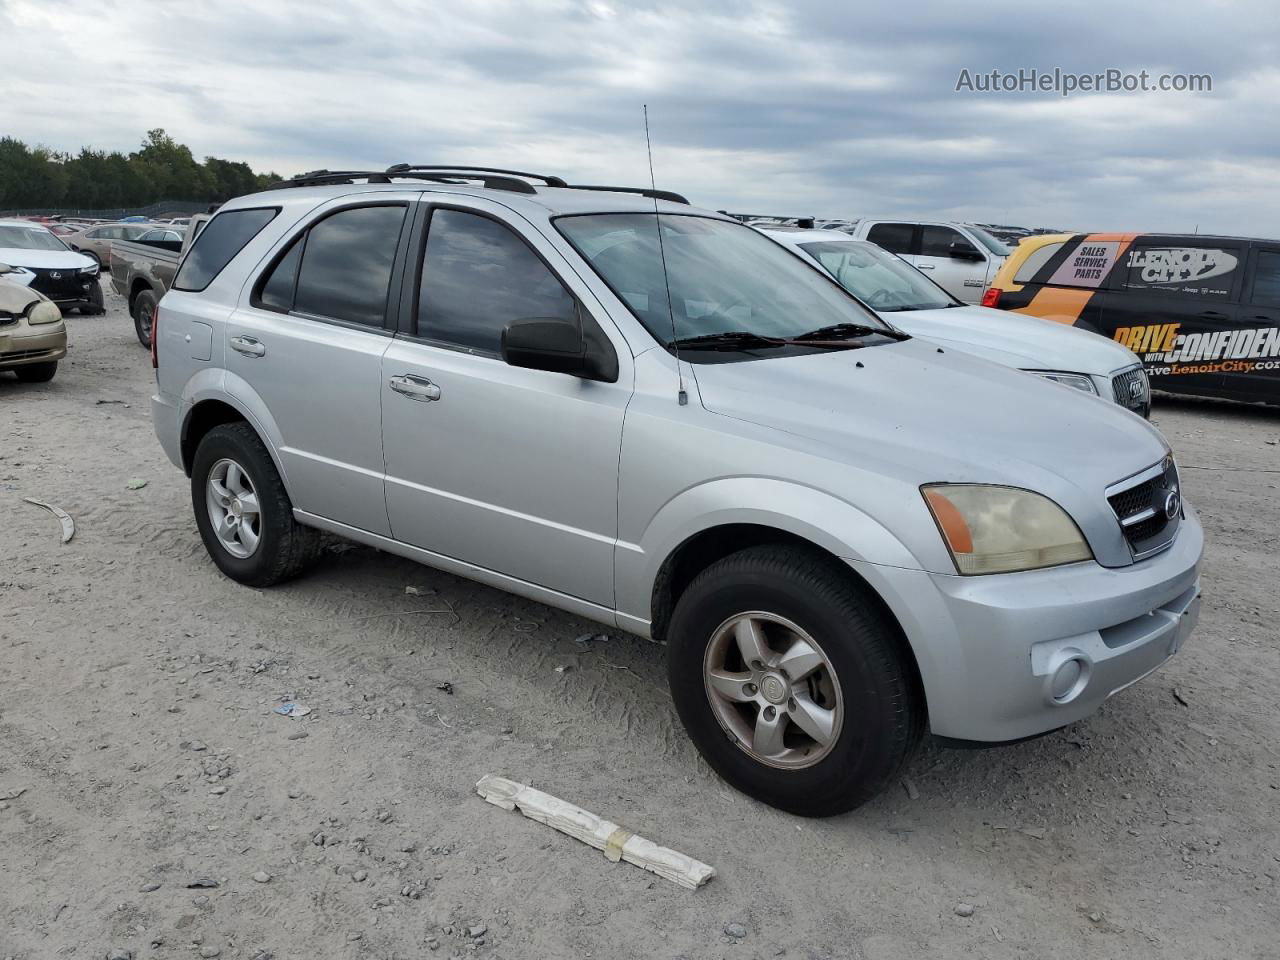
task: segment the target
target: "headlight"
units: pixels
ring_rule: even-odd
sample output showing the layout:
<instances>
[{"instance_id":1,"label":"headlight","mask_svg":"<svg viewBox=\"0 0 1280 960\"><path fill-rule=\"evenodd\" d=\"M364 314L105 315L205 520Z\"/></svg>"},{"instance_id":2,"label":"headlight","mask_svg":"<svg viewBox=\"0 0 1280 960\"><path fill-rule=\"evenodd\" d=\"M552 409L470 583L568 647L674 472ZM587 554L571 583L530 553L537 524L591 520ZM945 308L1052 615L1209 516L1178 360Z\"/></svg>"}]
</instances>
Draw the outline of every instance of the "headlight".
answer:
<instances>
[{"instance_id":1,"label":"headlight","mask_svg":"<svg viewBox=\"0 0 1280 960\"><path fill-rule=\"evenodd\" d=\"M95 263L87 267L78 269L78 274L86 276L95 276L99 274L100 269L99 265Z\"/></svg>"},{"instance_id":2,"label":"headlight","mask_svg":"<svg viewBox=\"0 0 1280 960\"><path fill-rule=\"evenodd\" d=\"M925 500L942 534L960 575L976 575L1030 570L1091 559L1092 553L1078 527L1062 508L1044 496L1019 488L968 484L931 484L921 488Z\"/></svg>"},{"instance_id":3,"label":"headlight","mask_svg":"<svg viewBox=\"0 0 1280 960\"><path fill-rule=\"evenodd\" d=\"M1027 371L1037 376L1069 386L1091 394L1097 395L1098 392L1094 383L1090 377L1086 375L1065 372L1049 371Z\"/></svg>"},{"instance_id":4,"label":"headlight","mask_svg":"<svg viewBox=\"0 0 1280 960\"><path fill-rule=\"evenodd\" d=\"M62 320L61 310L52 301L41 300L29 308L27 312L28 323L32 325L49 324Z\"/></svg>"}]
</instances>

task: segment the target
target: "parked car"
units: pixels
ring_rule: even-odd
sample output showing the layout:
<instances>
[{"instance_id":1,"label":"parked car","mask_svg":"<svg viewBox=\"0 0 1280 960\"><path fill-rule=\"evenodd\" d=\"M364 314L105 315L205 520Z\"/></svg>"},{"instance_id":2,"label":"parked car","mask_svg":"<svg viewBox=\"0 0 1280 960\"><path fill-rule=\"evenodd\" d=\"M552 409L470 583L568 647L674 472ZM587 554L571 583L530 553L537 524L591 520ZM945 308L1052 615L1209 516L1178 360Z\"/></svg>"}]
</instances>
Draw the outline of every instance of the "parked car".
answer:
<instances>
[{"instance_id":1,"label":"parked car","mask_svg":"<svg viewBox=\"0 0 1280 960\"><path fill-rule=\"evenodd\" d=\"M6 279L30 287L48 297L64 312L75 308L86 314L103 314L103 295L99 282L99 266L93 259L72 250L59 238L42 225L24 220L0 220L0 262L16 269L6 275Z\"/></svg>"},{"instance_id":2,"label":"parked car","mask_svg":"<svg viewBox=\"0 0 1280 960\"><path fill-rule=\"evenodd\" d=\"M198 215L190 228L157 227L152 224L135 240L112 242L112 283L116 291L127 299L129 311L135 322L135 332L141 344L149 349L153 319L158 302L168 289L189 242L209 219L208 215Z\"/></svg>"},{"instance_id":3,"label":"parked car","mask_svg":"<svg viewBox=\"0 0 1280 960\"><path fill-rule=\"evenodd\" d=\"M74 250L92 258L104 269L110 269L112 242L120 240L136 240L154 228L149 224L123 224L115 223L85 227L63 236L63 240Z\"/></svg>"},{"instance_id":4,"label":"parked car","mask_svg":"<svg viewBox=\"0 0 1280 960\"><path fill-rule=\"evenodd\" d=\"M1280 241L1200 235L1110 233L1041 235L1024 239L995 277L983 300L988 306L1080 327L1116 340L1140 355L1155 388L1168 392L1280 405Z\"/></svg>"},{"instance_id":5,"label":"parked car","mask_svg":"<svg viewBox=\"0 0 1280 960\"><path fill-rule=\"evenodd\" d=\"M1114 405L894 330L816 268L734 219L696 209L667 191L575 188L557 177L402 166L384 172L315 174L225 204L192 244L155 319L153 423L166 455L189 475L196 523L213 563L230 579L261 588L298 574L317 555L322 530L665 642L673 703L700 752L727 781L769 804L808 816L847 811L892 783L926 728L947 739L993 743L1040 734L1078 720L1175 654L1197 620L1202 533L1195 511L1184 503L1169 446L1154 427Z\"/></svg>"},{"instance_id":6,"label":"parked car","mask_svg":"<svg viewBox=\"0 0 1280 960\"><path fill-rule=\"evenodd\" d=\"M977 303L1009 253L1009 248L984 230L972 224L944 221L867 218L859 220L854 228L845 231L857 238L871 241L928 274L940 286L953 296L966 303Z\"/></svg>"},{"instance_id":7,"label":"parked car","mask_svg":"<svg viewBox=\"0 0 1280 960\"><path fill-rule=\"evenodd\" d=\"M14 282L8 278L16 272L9 265L0 263L0 371L11 369L20 380L26 382L47 382L55 376L59 361L66 353L67 335L61 312L47 297L24 282Z\"/></svg>"},{"instance_id":8,"label":"parked car","mask_svg":"<svg viewBox=\"0 0 1280 960\"><path fill-rule=\"evenodd\" d=\"M900 258L867 241L853 239L843 232L763 227L762 232L820 266L833 276L843 287L886 320L905 332L1114 401L1144 417L1149 415L1151 399L1147 378L1140 360L1130 349L1112 340L1046 320L1035 323L988 308L964 304Z\"/></svg>"}]
</instances>

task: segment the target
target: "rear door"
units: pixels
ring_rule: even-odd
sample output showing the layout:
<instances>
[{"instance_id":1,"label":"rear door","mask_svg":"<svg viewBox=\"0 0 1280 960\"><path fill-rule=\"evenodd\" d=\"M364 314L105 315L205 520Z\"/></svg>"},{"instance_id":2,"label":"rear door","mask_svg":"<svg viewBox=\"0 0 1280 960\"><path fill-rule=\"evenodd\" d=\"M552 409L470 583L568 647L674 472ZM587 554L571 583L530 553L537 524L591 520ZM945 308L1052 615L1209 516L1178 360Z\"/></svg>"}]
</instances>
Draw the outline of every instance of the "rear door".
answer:
<instances>
[{"instance_id":1,"label":"rear door","mask_svg":"<svg viewBox=\"0 0 1280 960\"><path fill-rule=\"evenodd\" d=\"M1192 236L1175 237L1147 235L1137 237L1115 264L1105 289L1096 294L1102 330L1143 358L1154 389L1189 395L1222 396L1227 390L1225 373L1241 313L1238 301L1245 271L1247 251L1244 242Z\"/></svg>"},{"instance_id":2,"label":"rear door","mask_svg":"<svg viewBox=\"0 0 1280 960\"><path fill-rule=\"evenodd\" d=\"M1254 243L1249 259L1249 268L1236 333L1227 355L1228 362L1224 372L1224 388L1227 395L1235 399L1280 404L1280 243Z\"/></svg>"},{"instance_id":3,"label":"rear door","mask_svg":"<svg viewBox=\"0 0 1280 960\"><path fill-rule=\"evenodd\" d=\"M591 314L604 312L555 247L525 222L516 230L511 212L482 199L428 206L425 242L417 246L406 286L412 319L382 359L383 444L386 463L386 501L395 538L441 555L608 607L613 607L613 557L617 536L617 487L623 416L632 391L630 354L607 318L598 324ZM604 337L619 357L620 375L616 383L588 381L566 374L508 366L499 355L501 330L521 317L578 318L585 332Z\"/></svg>"},{"instance_id":4,"label":"rear door","mask_svg":"<svg viewBox=\"0 0 1280 960\"><path fill-rule=\"evenodd\" d=\"M390 533L384 500L381 425L381 358L391 341L395 303L390 295L403 268L409 211L418 194L377 193L331 201L279 241L261 272L225 325L228 388L234 392L237 378L245 382L276 425L280 458L295 508L382 536Z\"/></svg>"},{"instance_id":5,"label":"rear door","mask_svg":"<svg viewBox=\"0 0 1280 960\"><path fill-rule=\"evenodd\" d=\"M958 299L968 303L979 303L985 287L990 256L960 231L948 225L927 223L921 225L918 252L910 259L917 268Z\"/></svg>"},{"instance_id":6,"label":"rear door","mask_svg":"<svg viewBox=\"0 0 1280 960\"><path fill-rule=\"evenodd\" d=\"M916 224L899 222L875 222L870 225L865 234L865 239L896 255L901 257L914 265L914 254L918 246L918 228Z\"/></svg>"}]
</instances>

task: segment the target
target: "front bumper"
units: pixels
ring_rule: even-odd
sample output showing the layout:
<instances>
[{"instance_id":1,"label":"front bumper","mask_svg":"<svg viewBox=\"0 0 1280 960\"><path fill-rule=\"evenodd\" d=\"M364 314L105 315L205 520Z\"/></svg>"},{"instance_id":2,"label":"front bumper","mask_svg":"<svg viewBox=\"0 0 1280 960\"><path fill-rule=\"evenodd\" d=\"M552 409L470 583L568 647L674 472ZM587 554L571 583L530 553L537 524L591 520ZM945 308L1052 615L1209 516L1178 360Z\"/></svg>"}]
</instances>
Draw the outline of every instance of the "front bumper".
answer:
<instances>
[{"instance_id":1,"label":"front bumper","mask_svg":"<svg viewBox=\"0 0 1280 960\"><path fill-rule=\"evenodd\" d=\"M1109 697L1146 676L1175 654L1196 626L1200 603L1199 565L1203 549L1203 532L1194 510L1189 506L1172 547L1133 566L1111 569L1089 562L1024 573L977 577L959 577L852 562L855 569L880 593L900 622L915 654L925 689L932 732L940 737L981 742L1002 742L1030 737L1061 727L1091 714Z\"/></svg>"},{"instance_id":2,"label":"front bumper","mask_svg":"<svg viewBox=\"0 0 1280 960\"><path fill-rule=\"evenodd\" d=\"M0 327L0 369L8 369L16 366L60 360L66 355L67 336L63 322L30 326L21 321L17 326Z\"/></svg>"}]
</instances>

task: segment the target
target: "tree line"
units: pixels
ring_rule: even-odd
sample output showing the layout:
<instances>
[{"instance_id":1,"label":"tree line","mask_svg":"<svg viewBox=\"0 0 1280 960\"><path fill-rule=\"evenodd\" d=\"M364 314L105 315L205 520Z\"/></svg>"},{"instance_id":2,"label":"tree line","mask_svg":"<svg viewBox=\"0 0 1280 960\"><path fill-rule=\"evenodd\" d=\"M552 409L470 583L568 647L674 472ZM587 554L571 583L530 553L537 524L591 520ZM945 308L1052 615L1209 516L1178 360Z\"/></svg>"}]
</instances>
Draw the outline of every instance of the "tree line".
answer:
<instances>
[{"instance_id":1,"label":"tree line","mask_svg":"<svg viewBox=\"0 0 1280 960\"><path fill-rule=\"evenodd\" d=\"M220 202L258 190L281 179L276 173L255 173L248 164L209 156L201 163L194 158L189 148L178 143L161 128L149 130L139 149L131 153L109 152L83 147L77 155L54 151L42 146L30 147L13 137L0 137L0 209L49 208L99 209L141 207L162 201Z\"/></svg>"}]
</instances>

